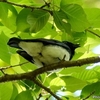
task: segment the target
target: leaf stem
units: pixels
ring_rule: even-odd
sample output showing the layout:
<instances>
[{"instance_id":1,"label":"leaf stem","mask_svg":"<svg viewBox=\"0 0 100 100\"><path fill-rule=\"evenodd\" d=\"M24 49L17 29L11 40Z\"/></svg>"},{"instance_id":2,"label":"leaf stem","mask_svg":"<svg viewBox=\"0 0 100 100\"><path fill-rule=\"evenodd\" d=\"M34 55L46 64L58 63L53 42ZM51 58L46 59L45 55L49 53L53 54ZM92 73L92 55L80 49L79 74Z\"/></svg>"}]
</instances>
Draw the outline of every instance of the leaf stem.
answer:
<instances>
[{"instance_id":1,"label":"leaf stem","mask_svg":"<svg viewBox=\"0 0 100 100\"><path fill-rule=\"evenodd\" d=\"M88 95L88 96L81 100L86 100L90 98L90 96L91 96L96 92L94 91L92 92Z\"/></svg>"},{"instance_id":2,"label":"leaf stem","mask_svg":"<svg viewBox=\"0 0 100 100\"><path fill-rule=\"evenodd\" d=\"M85 30L91 33L100 38L100 35L99 35L96 33L88 29Z\"/></svg>"},{"instance_id":3,"label":"leaf stem","mask_svg":"<svg viewBox=\"0 0 100 100\"><path fill-rule=\"evenodd\" d=\"M10 68L18 66L21 66L30 62L23 62L23 63L15 65L8 66L4 67L0 67L0 70L4 70Z\"/></svg>"}]
</instances>

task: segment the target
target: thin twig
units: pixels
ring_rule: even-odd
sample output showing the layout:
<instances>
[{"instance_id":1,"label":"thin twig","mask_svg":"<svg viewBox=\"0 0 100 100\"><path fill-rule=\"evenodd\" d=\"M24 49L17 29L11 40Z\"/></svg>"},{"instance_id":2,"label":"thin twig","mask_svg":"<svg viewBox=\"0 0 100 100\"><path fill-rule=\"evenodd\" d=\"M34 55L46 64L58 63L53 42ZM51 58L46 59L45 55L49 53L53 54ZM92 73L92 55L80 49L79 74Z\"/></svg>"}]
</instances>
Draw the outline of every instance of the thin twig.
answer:
<instances>
[{"instance_id":1,"label":"thin twig","mask_svg":"<svg viewBox=\"0 0 100 100\"><path fill-rule=\"evenodd\" d=\"M7 69L18 66L21 66L30 62L23 62L23 63L15 65L8 66L4 67L0 67L0 69L1 71Z\"/></svg>"},{"instance_id":2,"label":"thin twig","mask_svg":"<svg viewBox=\"0 0 100 100\"><path fill-rule=\"evenodd\" d=\"M49 3L44 0L43 0L45 4L39 8L43 8L47 6L48 7L50 7L50 3L51 5L50 1Z\"/></svg>"},{"instance_id":3,"label":"thin twig","mask_svg":"<svg viewBox=\"0 0 100 100\"><path fill-rule=\"evenodd\" d=\"M46 4L40 7L36 7L25 5L18 4L4 0L2 1L0 1L0 2L4 2L8 4L9 4L20 7L24 8L28 8L33 10L32 11L35 9L41 9L48 12L52 15L52 11L48 10L49 9L44 9L45 6L47 6L51 5L49 4L51 3L47 3L47 5Z\"/></svg>"},{"instance_id":4,"label":"thin twig","mask_svg":"<svg viewBox=\"0 0 100 100\"><path fill-rule=\"evenodd\" d=\"M46 4L40 7L41 8L43 8L47 6L47 7L51 7L50 6L51 3L46 3Z\"/></svg>"},{"instance_id":5,"label":"thin twig","mask_svg":"<svg viewBox=\"0 0 100 100\"><path fill-rule=\"evenodd\" d=\"M33 10L34 9L40 9L38 7L34 7L26 5L17 4L12 2L6 1L5 3L11 4L12 5L21 7L25 8L29 8Z\"/></svg>"},{"instance_id":6,"label":"thin twig","mask_svg":"<svg viewBox=\"0 0 100 100\"><path fill-rule=\"evenodd\" d=\"M35 100L40 100L40 99L42 96L42 94L40 93L38 98Z\"/></svg>"},{"instance_id":7,"label":"thin twig","mask_svg":"<svg viewBox=\"0 0 100 100\"><path fill-rule=\"evenodd\" d=\"M95 91L91 92L88 96L81 100L86 100L87 99L91 97L89 96L91 96L96 92Z\"/></svg>"},{"instance_id":8,"label":"thin twig","mask_svg":"<svg viewBox=\"0 0 100 100\"><path fill-rule=\"evenodd\" d=\"M91 33L100 38L100 35L99 35L96 33L88 29L85 30Z\"/></svg>"},{"instance_id":9,"label":"thin twig","mask_svg":"<svg viewBox=\"0 0 100 100\"><path fill-rule=\"evenodd\" d=\"M53 96L58 100L63 100L56 95L48 88L43 85L37 80L35 79L37 78L33 78L33 82L45 90Z\"/></svg>"}]
</instances>

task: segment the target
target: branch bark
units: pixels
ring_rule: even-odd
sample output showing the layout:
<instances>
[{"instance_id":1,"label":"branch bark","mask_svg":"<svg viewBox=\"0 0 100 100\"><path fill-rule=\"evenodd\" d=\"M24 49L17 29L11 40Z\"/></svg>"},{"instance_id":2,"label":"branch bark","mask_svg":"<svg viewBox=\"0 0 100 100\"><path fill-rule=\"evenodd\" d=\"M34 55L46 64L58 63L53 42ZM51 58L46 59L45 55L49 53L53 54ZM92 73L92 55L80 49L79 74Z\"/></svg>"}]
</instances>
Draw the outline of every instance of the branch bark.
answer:
<instances>
[{"instance_id":1,"label":"branch bark","mask_svg":"<svg viewBox=\"0 0 100 100\"><path fill-rule=\"evenodd\" d=\"M42 88L53 96L58 100L63 100L55 94L48 88L41 84L41 82L40 82L35 78L34 77L33 82Z\"/></svg>"},{"instance_id":2,"label":"branch bark","mask_svg":"<svg viewBox=\"0 0 100 100\"><path fill-rule=\"evenodd\" d=\"M61 62L50 65L36 69L36 70L30 72L19 74L15 75L17 74L11 75L7 75L9 74L0 77L0 82L4 82L16 80L21 80L25 79L32 80L32 79L37 77L38 75L48 71L54 70L62 68L65 68L78 66L78 67L83 65L95 63L100 62L100 57L89 57L91 58L87 58L71 61L61 61Z\"/></svg>"},{"instance_id":3,"label":"branch bark","mask_svg":"<svg viewBox=\"0 0 100 100\"><path fill-rule=\"evenodd\" d=\"M100 62L100 57L89 57L91 58L86 58L73 61L62 61L58 63L53 64L48 66L42 67L30 72L19 74L15 75L14 73L14 75L10 75L6 74L6 75L0 77L0 83L3 82L5 82L17 80L25 80L23 79L31 80L32 81L45 90L52 95L58 100L62 100L57 96L48 88L44 86L40 83L39 83L37 79L36 81L36 78L38 75L43 73L49 71L62 68L72 67L77 66L81 66L87 64L95 63Z\"/></svg>"}]
</instances>

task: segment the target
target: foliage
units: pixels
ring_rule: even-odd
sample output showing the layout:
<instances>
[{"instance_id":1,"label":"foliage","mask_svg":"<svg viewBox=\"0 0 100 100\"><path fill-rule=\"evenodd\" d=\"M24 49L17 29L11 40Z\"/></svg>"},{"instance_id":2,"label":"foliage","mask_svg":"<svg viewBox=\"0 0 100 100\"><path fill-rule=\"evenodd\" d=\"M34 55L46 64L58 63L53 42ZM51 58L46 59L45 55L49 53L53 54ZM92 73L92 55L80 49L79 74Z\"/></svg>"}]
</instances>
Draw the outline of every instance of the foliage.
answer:
<instances>
[{"instance_id":1,"label":"foliage","mask_svg":"<svg viewBox=\"0 0 100 100\"><path fill-rule=\"evenodd\" d=\"M24 59L17 54L16 53L15 49L13 49L7 46L7 42L11 37L32 38L51 38L56 39L61 41L66 40L75 43L79 43L81 47L77 49L74 58L71 60L90 57L95 56L97 55L93 53L93 48L97 46L99 43L100 35L99 37L100 31L100 8L95 4L100 4L100 0L19 0L10 0L8 1L4 0L0 0L0 46L1 44L0 53L0 65L1 67L5 67L11 65L19 64L20 63L25 62L25 59ZM100 73L99 65L85 65L85 66L69 68L47 75L46 73L40 75L39 78L43 84L47 87L51 87L50 88L54 93L63 98L63 100L76 100L85 98L91 94L93 92L95 97L100 95L99 89L100 81L99 73ZM26 81L20 80L22 81L17 81L13 82L5 83L0 84L0 100L23 100L21 99L30 100L36 100L37 97L43 100L47 98L51 99L49 100L54 100L54 98L49 94L29 80L24 80ZM28 72L33 70L37 68L36 66L30 63L20 66L12 68L5 70L5 73L10 74L18 74ZM83 91L77 95L75 94L77 90ZM92 96L87 100L94 100L93 96ZM88 69L89 66L91 66L91 69ZM1 76L3 74L1 73L0 73Z\"/></svg>"}]
</instances>

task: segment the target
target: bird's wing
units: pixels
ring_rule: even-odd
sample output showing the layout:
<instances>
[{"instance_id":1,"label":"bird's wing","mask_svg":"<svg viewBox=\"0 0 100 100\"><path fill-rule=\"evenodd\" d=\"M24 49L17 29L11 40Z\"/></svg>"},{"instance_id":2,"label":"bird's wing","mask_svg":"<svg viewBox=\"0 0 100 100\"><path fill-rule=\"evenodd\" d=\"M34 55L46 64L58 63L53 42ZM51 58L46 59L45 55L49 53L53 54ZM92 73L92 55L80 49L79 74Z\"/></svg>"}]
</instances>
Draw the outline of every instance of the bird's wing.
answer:
<instances>
[{"instance_id":1,"label":"bird's wing","mask_svg":"<svg viewBox=\"0 0 100 100\"><path fill-rule=\"evenodd\" d=\"M34 63L34 61L33 57L32 57L25 51L21 50L17 50L17 53L24 58L29 61L29 62Z\"/></svg>"},{"instance_id":2,"label":"bird's wing","mask_svg":"<svg viewBox=\"0 0 100 100\"><path fill-rule=\"evenodd\" d=\"M60 46L66 49L70 49L68 48L70 47L63 42L57 40L51 39L37 38L39 39L22 39L23 42L28 42L26 43L30 42L33 43L40 42L38 43L43 43L43 45L55 45ZM67 41L66 40L66 42L67 42Z\"/></svg>"},{"instance_id":3,"label":"bird's wing","mask_svg":"<svg viewBox=\"0 0 100 100\"><path fill-rule=\"evenodd\" d=\"M43 67L43 63L41 62L40 61L38 58L34 58L31 56L25 51L21 50L17 50L17 53L24 58L30 62L37 65L39 67Z\"/></svg>"},{"instance_id":4,"label":"bird's wing","mask_svg":"<svg viewBox=\"0 0 100 100\"><path fill-rule=\"evenodd\" d=\"M21 49L21 48L19 44L23 42L24 43L32 43L30 44L34 43L39 43L39 46L41 42L43 45L55 45L65 48L67 50L69 50L70 49L68 45L66 45L66 43L56 40L52 39L46 39L42 38L34 39L21 39L14 37L10 39L7 44L12 47L14 47L20 49ZM66 40L66 42L67 42L67 41ZM38 44L36 44L36 45L37 45Z\"/></svg>"}]
</instances>

